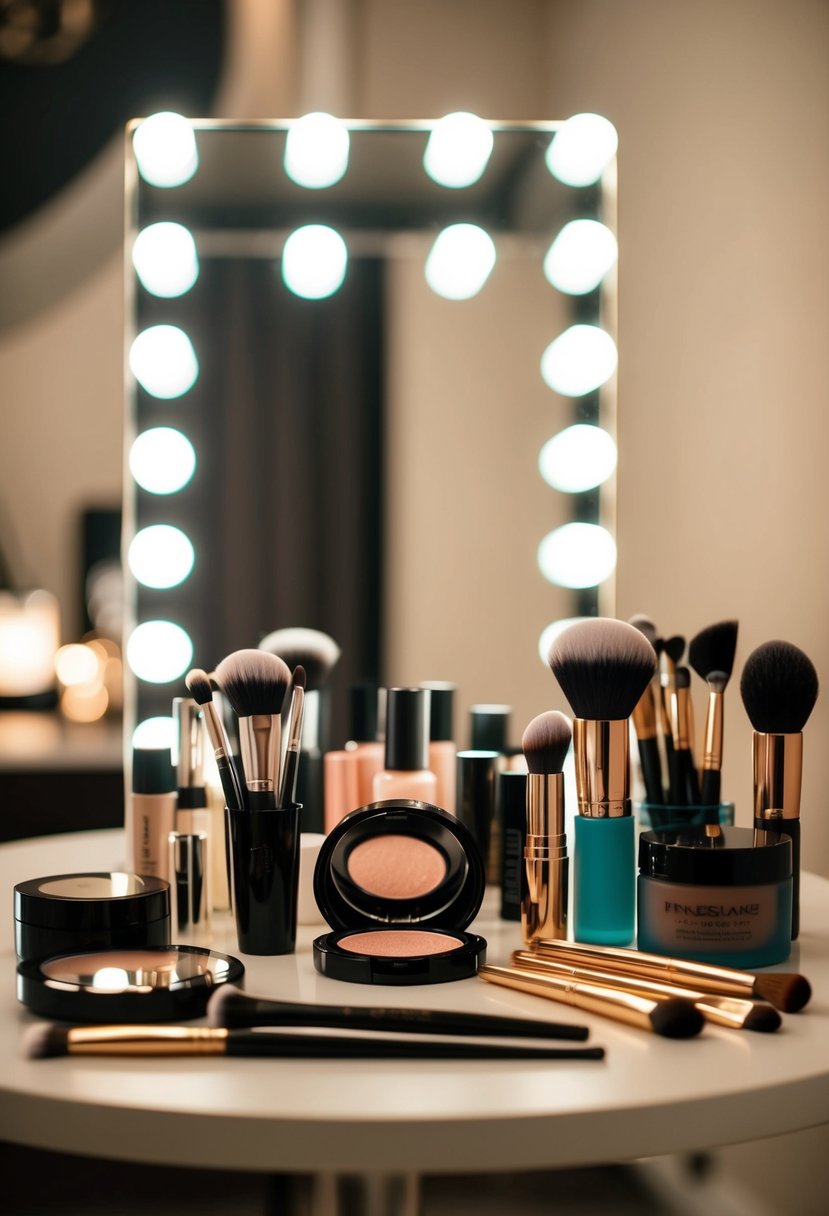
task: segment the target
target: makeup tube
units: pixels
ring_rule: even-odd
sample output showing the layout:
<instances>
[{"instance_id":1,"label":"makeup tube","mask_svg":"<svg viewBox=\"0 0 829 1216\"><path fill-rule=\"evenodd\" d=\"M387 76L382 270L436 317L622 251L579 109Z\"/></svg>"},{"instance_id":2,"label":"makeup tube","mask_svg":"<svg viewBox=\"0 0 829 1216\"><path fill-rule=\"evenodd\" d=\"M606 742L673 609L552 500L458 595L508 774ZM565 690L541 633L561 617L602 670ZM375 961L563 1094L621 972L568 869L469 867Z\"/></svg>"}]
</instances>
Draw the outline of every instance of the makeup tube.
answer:
<instances>
[{"instance_id":1,"label":"makeup tube","mask_svg":"<svg viewBox=\"0 0 829 1216\"><path fill-rule=\"evenodd\" d=\"M167 839L174 826L176 803L174 772L169 748L145 749L135 748L133 752L132 789L127 811L128 869L137 874L154 876L166 880L168 876L168 862Z\"/></svg>"},{"instance_id":2,"label":"makeup tube","mask_svg":"<svg viewBox=\"0 0 829 1216\"><path fill-rule=\"evenodd\" d=\"M522 933L526 944L544 937L565 937L567 929L567 910L569 879L569 865L564 827L564 786L562 773L528 773L526 786L527 834L524 852L525 866L525 888L522 900Z\"/></svg>"}]
</instances>

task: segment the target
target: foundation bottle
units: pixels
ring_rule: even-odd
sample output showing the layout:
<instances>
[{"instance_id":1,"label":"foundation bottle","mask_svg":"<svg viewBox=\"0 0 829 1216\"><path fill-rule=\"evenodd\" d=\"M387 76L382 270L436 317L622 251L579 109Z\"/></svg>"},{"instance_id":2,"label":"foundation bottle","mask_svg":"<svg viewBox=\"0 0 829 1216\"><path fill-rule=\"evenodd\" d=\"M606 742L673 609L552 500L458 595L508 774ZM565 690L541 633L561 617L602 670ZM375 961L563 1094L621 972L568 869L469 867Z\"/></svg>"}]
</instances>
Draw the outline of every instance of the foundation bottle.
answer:
<instances>
[{"instance_id":1,"label":"foundation bottle","mask_svg":"<svg viewBox=\"0 0 829 1216\"><path fill-rule=\"evenodd\" d=\"M133 750L132 789L127 812L128 868L134 873L168 880L168 836L174 828L176 808L175 777L170 748L137 749Z\"/></svg>"},{"instance_id":2,"label":"foundation bottle","mask_svg":"<svg viewBox=\"0 0 829 1216\"><path fill-rule=\"evenodd\" d=\"M389 688L387 695L387 710L384 770L376 774L373 780L373 801L392 799L415 799L436 805L438 786L437 777L428 767L430 690L420 688Z\"/></svg>"},{"instance_id":3,"label":"foundation bottle","mask_svg":"<svg viewBox=\"0 0 829 1216\"><path fill-rule=\"evenodd\" d=\"M345 749L353 755L356 771L358 806L368 805L373 799L373 783L375 775L383 770L385 759L384 724L385 712L385 689L379 689L376 684L364 683L352 687L350 691L351 737Z\"/></svg>"},{"instance_id":4,"label":"foundation bottle","mask_svg":"<svg viewBox=\"0 0 829 1216\"><path fill-rule=\"evenodd\" d=\"M453 736L453 720L454 698L457 686L451 682L431 681L420 686L430 691L429 760L429 768L435 774L438 784L436 804L452 814L456 812L457 749Z\"/></svg>"}]
</instances>

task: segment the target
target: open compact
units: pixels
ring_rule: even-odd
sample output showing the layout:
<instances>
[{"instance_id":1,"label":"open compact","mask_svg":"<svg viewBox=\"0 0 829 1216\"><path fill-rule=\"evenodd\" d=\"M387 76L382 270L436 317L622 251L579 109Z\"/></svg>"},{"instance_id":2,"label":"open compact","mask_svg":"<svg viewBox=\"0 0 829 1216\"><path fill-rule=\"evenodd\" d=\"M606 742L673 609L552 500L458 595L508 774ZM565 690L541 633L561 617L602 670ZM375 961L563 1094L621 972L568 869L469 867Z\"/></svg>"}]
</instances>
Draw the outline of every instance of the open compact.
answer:
<instances>
[{"instance_id":1,"label":"open compact","mask_svg":"<svg viewBox=\"0 0 829 1216\"><path fill-rule=\"evenodd\" d=\"M184 945L174 945L154 949L108 950L60 955L45 959L19 963L17 970L17 999L35 1014L63 1021L113 1023L156 1023L204 1016L208 999L217 986L223 983L239 984L244 975L244 967L239 959L210 949Z\"/></svg>"},{"instance_id":2,"label":"open compact","mask_svg":"<svg viewBox=\"0 0 829 1216\"><path fill-rule=\"evenodd\" d=\"M316 970L329 977L350 982L395 985L430 984L471 977L485 961L486 942L482 937L464 932L479 911L485 888L484 862L470 833L459 820L436 806L416 800L394 799L371 804L345 816L326 838L319 855L314 876L314 891L319 909L333 931L316 939L312 948Z\"/></svg>"}]
</instances>

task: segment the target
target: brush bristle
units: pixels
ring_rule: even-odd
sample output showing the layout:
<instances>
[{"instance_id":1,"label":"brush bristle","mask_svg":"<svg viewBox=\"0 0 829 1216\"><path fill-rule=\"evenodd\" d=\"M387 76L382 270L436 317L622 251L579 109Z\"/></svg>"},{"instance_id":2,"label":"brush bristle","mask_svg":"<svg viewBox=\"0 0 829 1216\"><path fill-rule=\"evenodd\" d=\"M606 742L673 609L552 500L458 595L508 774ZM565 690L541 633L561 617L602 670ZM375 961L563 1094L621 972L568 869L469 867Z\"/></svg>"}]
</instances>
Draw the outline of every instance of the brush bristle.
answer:
<instances>
[{"instance_id":1,"label":"brush bristle","mask_svg":"<svg viewBox=\"0 0 829 1216\"><path fill-rule=\"evenodd\" d=\"M58 1026L52 1023L45 1023L33 1026L27 1031L23 1041L23 1053L26 1058L37 1059L64 1056L68 1054L68 1028Z\"/></svg>"},{"instance_id":2,"label":"brush bristle","mask_svg":"<svg viewBox=\"0 0 829 1216\"><path fill-rule=\"evenodd\" d=\"M771 1006L757 1003L748 1013L744 1022L744 1029L762 1033L770 1033L776 1031L782 1024L782 1020L776 1009Z\"/></svg>"},{"instance_id":3,"label":"brush bristle","mask_svg":"<svg viewBox=\"0 0 829 1216\"><path fill-rule=\"evenodd\" d=\"M741 676L740 689L746 711L755 731L763 733L787 734L800 733L814 708L819 691L818 678L814 665L804 652L792 644L782 641L770 641L756 648L747 659Z\"/></svg>"},{"instance_id":4,"label":"brush bristle","mask_svg":"<svg viewBox=\"0 0 829 1216\"><path fill-rule=\"evenodd\" d=\"M621 720L630 716L653 676L656 668L656 655L653 647L639 631L628 623L608 618L596 618L575 623L562 632L553 642L547 659L576 717L590 720Z\"/></svg>"},{"instance_id":5,"label":"brush bristle","mask_svg":"<svg viewBox=\"0 0 829 1216\"><path fill-rule=\"evenodd\" d=\"M629 624L640 631L653 646L657 638L657 628L652 619L643 614L634 614L629 620Z\"/></svg>"},{"instance_id":6,"label":"brush bristle","mask_svg":"<svg viewBox=\"0 0 829 1216\"><path fill-rule=\"evenodd\" d=\"M688 655L690 665L701 679L706 680L712 672L723 672L729 678L732 672L737 642L738 620L727 620L710 625L703 629L690 641Z\"/></svg>"},{"instance_id":7,"label":"brush bristle","mask_svg":"<svg viewBox=\"0 0 829 1216\"><path fill-rule=\"evenodd\" d=\"M530 773L543 774L561 773L573 732L570 721L563 713L556 711L548 711L535 717L527 726L522 737L522 747Z\"/></svg>"},{"instance_id":8,"label":"brush bristle","mask_svg":"<svg viewBox=\"0 0 829 1216\"><path fill-rule=\"evenodd\" d=\"M185 678L185 684L193 699L201 706L213 700L213 691L209 676L201 669L192 669Z\"/></svg>"},{"instance_id":9,"label":"brush bristle","mask_svg":"<svg viewBox=\"0 0 829 1216\"><path fill-rule=\"evenodd\" d=\"M306 688L307 680L306 671L302 665L297 665L293 671L292 680L293 687L299 688L304 690Z\"/></svg>"},{"instance_id":10,"label":"brush bristle","mask_svg":"<svg viewBox=\"0 0 829 1216\"><path fill-rule=\"evenodd\" d=\"M231 1012L233 1004L241 997L245 1000L247 999L240 989L234 985L225 983L217 987L209 998L206 1009L207 1025L213 1027L225 1027L234 1025Z\"/></svg>"},{"instance_id":11,"label":"brush bristle","mask_svg":"<svg viewBox=\"0 0 829 1216\"><path fill-rule=\"evenodd\" d=\"M693 1037L700 1032L704 1023L703 1015L692 1001L682 998L670 998L665 1000L659 1000L649 1017L655 1033L666 1037L679 1039Z\"/></svg>"},{"instance_id":12,"label":"brush bristle","mask_svg":"<svg viewBox=\"0 0 829 1216\"><path fill-rule=\"evenodd\" d=\"M331 636L324 632L304 627L292 627L273 631L259 642L259 649L282 658L290 667L300 664L305 668L308 690L315 690L325 685L341 654L341 649Z\"/></svg>"},{"instance_id":13,"label":"brush bristle","mask_svg":"<svg viewBox=\"0 0 829 1216\"><path fill-rule=\"evenodd\" d=\"M676 670L674 680L676 689L689 689L691 682L689 669L684 666L679 666Z\"/></svg>"},{"instance_id":14,"label":"brush bristle","mask_svg":"<svg viewBox=\"0 0 829 1216\"><path fill-rule=\"evenodd\" d=\"M664 651L675 665L681 661L685 650L686 640L682 635L675 635L664 640Z\"/></svg>"},{"instance_id":15,"label":"brush bristle","mask_svg":"<svg viewBox=\"0 0 829 1216\"><path fill-rule=\"evenodd\" d=\"M260 650L246 649L231 653L216 666L216 675L221 690L226 696L237 716L243 718L258 715L275 715L280 713L291 678L291 673L285 662L277 656Z\"/></svg>"},{"instance_id":16,"label":"brush bristle","mask_svg":"<svg viewBox=\"0 0 829 1216\"><path fill-rule=\"evenodd\" d=\"M757 976L754 986L755 993L783 1012L796 1012L802 1009L810 1000L812 992L809 982L803 975L796 973L768 973Z\"/></svg>"}]
</instances>

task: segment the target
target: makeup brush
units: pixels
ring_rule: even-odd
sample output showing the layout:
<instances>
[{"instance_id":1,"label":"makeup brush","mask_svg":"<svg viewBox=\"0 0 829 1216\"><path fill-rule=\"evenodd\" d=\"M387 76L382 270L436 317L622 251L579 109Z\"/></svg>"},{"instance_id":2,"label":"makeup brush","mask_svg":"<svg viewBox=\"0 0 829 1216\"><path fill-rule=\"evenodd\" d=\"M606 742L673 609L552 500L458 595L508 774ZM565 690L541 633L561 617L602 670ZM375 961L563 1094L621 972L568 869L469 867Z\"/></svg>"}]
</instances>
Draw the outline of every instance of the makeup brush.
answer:
<instances>
[{"instance_id":1,"label":"makeup brush","mask_svg":"<svg viewBox=\"0 0 829 1216\"><path fill-rule=\"evenodd\" d=\"M669 776L673 746L671 715L671 694L674 688L676 668L682 658L685 648L685 638L679 634L663 640L659 663L659 678L663 711L663 725L665 732L666 751L668 762Z\"/></svg>"},{"instance_id":2,"label":"makeup brush","mask_svg":"<svg viewBox=\"0 0 829 1216\"><path fill-rule=\"evenodd\" d=\"M664 797L660 757L657 734L656 704L654 698L653 684L651 680L648 684L633 711L632 718L637 739L642 774L647 802L652 805L660 805L664 803ZM638 630L653 647L657 637L656 627L651 619L641 614L637 614L630 618L628 623Z\"/></svg>"},{"instance_id":3,"label":"makeup brush","mask_svg":"<svg viewBox=\"0 0 829 1216\"><path fill-rule=\"evenodd\" d=\"M524 852L525 880L522 891L521 918L524 941L529 943L537 936L566 936L569 874L569 866L564 820L564 787L562 769L573 736L569 718L557 711L548 711L534 718L523 732L522 747L528 770L526 793L527 832Z\"/></svg>"},{"instance_id":4,"label":"makeup brush","mask_svg":"<svg viewBox=\"0 0 829 1216\"><path fill-rule=\"evenodd\" d=\"M177 811L198 811L207 809L207 797L203 774L204 758L204 742L200 707L193 698L175 697L172 703L173 717L177 726L177 753L176 757L177 789Z\"/></svg>"},{"instance_id":5,"label":"makeup brush","mask_svg":"<svg viewBox=\"0 0 829 1216\"><path fill-rule=\"evenodd\" d=\"M691 1000L706 1020L729 1029L748 1030L763 1033L775 1032L783 1023L776 1009L764 1002L705 993L689 985L684 986L624 975L618 972L584 964L575 965L543 957L537 952L520 950L512 953L512 963L519 968L569 976L578 981L598 984L638 995L658 997L679 997Z\"/></svg>"},{"instance_id":6,"label":"makeup brush","mask_svg":"<svg viewBox=\"0 0 829 1216\"><path fill-rule=\"evenodd\" d=\"M47 1023L31 1027L24 1039L23 1052L28 1059L39 1059L71 1055L120 1056L231 1056L297 1058L392 1059L398 1058L429 1059L544 1060L605 1058L602 1047L573 1047L559 1048L432 1041L422 1038L403 1040L314 1035L293 1035L211 1027L126 1025L68 1027Z\"/></svg>"},{"instance_id":7,"label":"makeup brush","mask_svg":"<svg viewBox=\"0 0 829 1216\"><path fill-rule=\"evenodd\" d=\"M723 752L723 723L724 693L732 673L737 641L738 620L726 620L706 627L691 639L689 646L689 663L699 677L707 683L709 691L706 719L701 796L701 805L718 806L721 799L721 775Z\"/></svg>"},{"instance_id":8,"label":"makeup brush","mask_svg":"<svg viewBox=\"0 0 829 1216\"><path fill-rule=\"evenodd\" d=\"M201 707L203 718L211 744L227 806L239 810L244 804L233 766L230 759L230 750L222 722L213 700L213 692L208 674L201 669L192 669L185 678L185 685L196 703Z\"/></svg>"},{"instance_id":9,"label":"makeup brush","mask_svg":"<svg viewBox=\"0 0 829 1216\"><path fill-rule=\"evenodd\" d=\"M270 632L259 644L259 649L280 657L292 668L300 664L306 671L306 687L301 745L299 757L296 799L303 805L303 830L323 832L324 826L323 753L329 750L330 676L340 657L340 647L330 635L321 631L304 627L289 627Z\"/></svg>"},{"instance_id":10,"label":"makeup brush","mask_svg":"<svg viewBox=\"0 0 829 1216\"><path fill-rule=\"evenodd\" d=\"M303 1004L250 996L232 984L221 984L208 1001L207 1016L209 1025L238 1029L243 1028L288 1026L407 1032L452 1035L534 1038L556 1038L583 1041L589 1036L588 1028L584 1026L472 1013L392 1007L388 1008Z\"/></svg>"},{"instance_id":11,"label":"makeup brush","mask_svg":"<svg viewBox=\"0 0 829 1216\"><path fill-rule=\"evenodd\" d=\"M306 680L306 672L300 664L294 670L292 678L292 692L289 719L288 740L283 766L278 802L278 806L286 807L295 801L302 726Z\"/></svg>"},{"instance_id":12,"label":"makeup brush","mask_svg":"<svg viewBox=\"0 0 829 1216\"><path fill-rule=\"evenodd\" d=\"M796 973L768 972L757 975L718 965L682 960L635 950L586 945L560 940L544 940L534 943L533 948L541 956L561 961L600 967L627 975L690 986L701 991L748 999L765 999L782 1012L796 1012L807 1004L811 996L811 986L805 977Z\"/></svg>"},{"instance_id":13,"label":"makeup brush","mask_svg":"<svg viewBox=\"0 0 829 1216\"><path fill-rule=\"evenodd\" d=\"M276 793L278 786L281 722L280 715L286 692L291 680L290 670L281 658L258 650L244 649L231 653L217 665L216 676L222 691L226 696L238 718L242 761L246 786L245 805L250 809L270 809L276 807Z\"/></svg>"},{"instance_id":14,"label":"makeup brush","mask_svg":"<svg viewBox=\"0 0 829 1216\"><path fill-rule=\"evenodd\" d=\"M674 806L697 806L700 796L698 778L691 745L690 684L690 673L687 667L679 666L675 669L673 686L670 691L671 729L673 744L670 778L671 802Z\"/></svg>"},{"instance_id":15,"label":"makeup brush","mask_svg":"<svg viewBox=\"0 0 829 1216\"><path fill-rule=\"evenodd\" d=\"M572 978L511 967L484 965L477 973L484 980L573 1006L666 1037L679 1039L693 1037L700 1032L704 1024L704 1017L692 1002L681 997L654 997L616 990L595 983L577 981Z\"/></svg>"},{"instance_id":16,"label":"makeup brush","mask_svg":"<svg viewBox=\"0 0 829 1216\"><path fill-rule=\"evenodd\" d=\"M575 715L573 732L579 813L575 825L575 935L578 940L616 944L629 943L634 934L634 827L630 798L629 718L657 669L653 647L637 629L622 621L600 618L578 622L565 630L553 641L548 657L551 668Z\"/></svg>"},{"instance_id":17,"label":"makeup brush","mask_svg":"<svg viewBox=\"0 0 829 1216\"><path fill-rule=\"evenodd\" d=\"M753 727L754 828L791 837L793 865L792 941L799 935L800 857L800 805L802 766L802 731L814 707L819 691L818 678L814 665L805 653L793 644L783 641L770 641L759 646L749 655L742 672L740 690L747 713Z\"/></svg>"}]
</instances>

